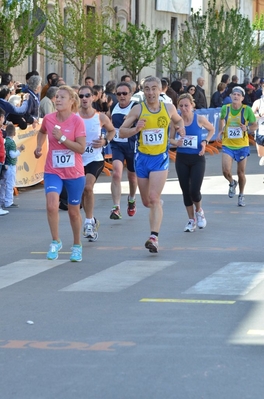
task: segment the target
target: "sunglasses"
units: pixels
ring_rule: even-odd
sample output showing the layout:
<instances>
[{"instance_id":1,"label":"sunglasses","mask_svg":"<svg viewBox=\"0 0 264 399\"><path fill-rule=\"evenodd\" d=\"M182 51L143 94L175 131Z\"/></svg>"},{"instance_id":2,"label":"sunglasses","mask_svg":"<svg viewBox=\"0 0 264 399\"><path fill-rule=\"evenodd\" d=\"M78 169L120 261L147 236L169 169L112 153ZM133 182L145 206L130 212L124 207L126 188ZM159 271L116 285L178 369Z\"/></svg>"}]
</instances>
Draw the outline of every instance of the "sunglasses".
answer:
<instances>
[{"instance_id":1,"label":"sunglasses","mask_svg":"<svg viewBox=\"0 0 264 399\"><path fill-rule=\"evenodd\" d=\"M88 93L84 94L79 94L79 98L82 99L85 97L86 98L88 98L92 96L92 94L91 93Z\"/></svg>"},{"instance_id":2,"label":"sunglasses","mask_svg":"<svg viewBox=\"0 0 264 399\"><path fill-rule=\"evenodd\" d=\"M125 96L129 94L129 92L117 92L116 94L117 96L121 96L121 95Z\"/></svg>"}]
</instances>

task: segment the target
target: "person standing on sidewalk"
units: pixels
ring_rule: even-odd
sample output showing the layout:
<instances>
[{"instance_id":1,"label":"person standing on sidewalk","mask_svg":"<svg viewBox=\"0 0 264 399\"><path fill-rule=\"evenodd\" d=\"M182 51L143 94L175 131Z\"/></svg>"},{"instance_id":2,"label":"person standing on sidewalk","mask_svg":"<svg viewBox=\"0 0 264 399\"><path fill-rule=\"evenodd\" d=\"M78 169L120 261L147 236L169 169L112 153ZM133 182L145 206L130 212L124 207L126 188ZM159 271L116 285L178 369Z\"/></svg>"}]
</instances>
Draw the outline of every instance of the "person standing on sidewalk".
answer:
<instances>
[{"instance_id":1,"label":"person standing on sidewalk","mask_svg":"<svg viewBox=\"0 0 264 399\"><path fill-rule=\"evenodd\" d=\"M14 208L18 208L19 205L14 203L14 189L16 181L16 169L17 159L21 152L25 150L25 146L22 144L17 148L14 138L16 134L16 129L14 125L10 122L6 127L6 132L5 147L6 155L5 164L6 170L3 177L1 184L0 191L0 204L5 208L11 209Z\"/></svg>"},{"instance_id":2,"label":"person standing on sidewalk","mask_svg":"<svg viewBox=\"0 0 264 399\"><path fill-rule=\"evenodd\" d=\"M170 144L177 147L177 155L175 164L180 186L182 190L184 203L189 219L184 230L186 232L194 232L196 228L196 224L200 229L205 228L207 224L201 204L202 197L200 193L205 171L206 161L204 156L206 147L214 133L214 126L209 122L205 116L198 115L193 111L195 104L191 94L185 93L180 96L178 100L178 107L185 125L186 135L184 138L177 136L177 132L172 125L170 131ZM204 139L204 132L203 128L208 131Z\"/></svg>"},{"instance_id":3,"label":"person standing on sidewalk","mask_svg":"<svg viewBox=\"0 0 264 399\"><path fill-rule=\"evenodd\" d=\"M237 184L239 185L238 206L245 206L244 190L246 182L245 170L246 168L247 158L250 154L249 139L248 134L253 134L258 127L254 113L250 107L242 104L245 94L244 88L237 86L232 89L231 100L232 98L232 104L224 105L221 109L218 139L222 140L222 169L224 177L229 181L229 187L228 194L229 198L235 197ZM232 178L232 168L233 160L237 161L237 168L238 182Z\"/></svg>"},{"instance_id":4,"label":"person standing on sidewalk","mask_svg":"<svg viewBox=\"0 0 264 399\"><path fill-rule=\"evenodd\" d=\"M130 137L138 135L138 142L137 151L135 159L135 168L138 181L138 185L143 205L150 208L149 220L150 222L150 237L145 243L145 247L152 253L158 253L158 237L163 215L162 204L160 197L167 178L169 165L168 147L169 143L169 126L171 121L181 136L185 136L185 130L183 121L173 104L165 103L158 100L162 89L160 78L154 77L149 77L144 80L143 89L145 97L145 101L133 107L119 130L120 137ZM134 122L136 124L133 128Z\"/></svg>"},{"instance_id":5,"label":"person standing on sidewalk","mask_svg":"<svg viewBox=\"0 0 264 399\"><path fill-rule=\"evenodd\" d=\"M101 173L104 167L103 149L115 135L115 130L109 118L102 112L97 112L93 107L93 89L88 86L82 86L79 90L78 95L81 103L78 115L84 120L86 135L86 147L82 157L84 167L85 179L85 186L82 199L82 203L85 213L85 220L83 228L83 236L86 237L90 241L96 241L98 238L98 233L99 221L94 216L94 195L93 191L95 182ZM102 136L102 128L106 129L106 135Z\"/></svg>"},{"instance_id":6,"label":"person standing on sidewalk","mask_svg":"<svg viewBox=\"0 0 264 399\"><path fill-rule=\"evenodd\" d=\"M111 142L112 160L113 169L112 173L111 190L113 203L113 207L110 213L110 219L117 220L122 218L120 207L121 195L121 182L123 171L124 163L126 160L127 174L129 185L129 193L127 203L127 212L128 216L133 217L136 212L136 202L135 197L137 186L137 179L134 167L135 148L136 142L136 137L126 138L121 138L119 134L119 129L133 106L138 103L131 101L132 93L130 83L122 82L116 85L116 94L118 102L115 106L112 112L112 122L115 129L115 136Z\"/></svg>"},{"instance_id":7,"label":"person standing on sidewalk","mask_svg":"<svg viewBox=\"0 0 264 399\"><path fill-rule=\"evenodd\" d=\"M82 260L82 247L80 238L82 225L82 220L80 212L80 205L85 183L85 179L81 153L82 155L85 150L85 126L83 120L75 114L78 111L79 101L77 93L70 87L65 85L60 87L56 94L55 104L57 112L45 115L40 129L37 136L37 146L34 152L36 159L42 155L42 147L48 136L49 143L48 152L45 165L44 174L44 184L46 196L47 216L52 238L52 242L47 255L47 259L54 260L58 258L58 253L62 248L62 243L59 236L59 197L64 184L66 188L68 196L68 210L73 236L73 246L70 261L74 262L78 262Z\"/></svg>"},{"instance_id":8,"label":"person standing on sidewalk","mask_svg":"<svg viewBox=\"0 0 264 399\"><path fill-rule=\"evenodd\" d=\"M5 142L4 140L2 128L4 123L5 117L5 112L1 107L0 110L0 190L1 188L1 181L5 172L5 159L6 155L5 148ZM0 203L0 217L9 213L9 211L3 209L1 205Z\"/></svg>"}]
</instances>

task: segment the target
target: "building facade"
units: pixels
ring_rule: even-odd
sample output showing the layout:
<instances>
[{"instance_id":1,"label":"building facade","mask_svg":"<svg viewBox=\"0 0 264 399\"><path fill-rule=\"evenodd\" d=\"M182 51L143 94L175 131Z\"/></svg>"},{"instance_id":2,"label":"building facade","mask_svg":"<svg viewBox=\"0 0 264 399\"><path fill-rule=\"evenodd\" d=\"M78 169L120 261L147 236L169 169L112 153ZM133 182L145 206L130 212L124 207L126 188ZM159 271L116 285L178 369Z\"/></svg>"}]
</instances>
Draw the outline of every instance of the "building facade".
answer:
<instances>
[{"instance_id":1,"label":"building facade","mask_svg":"<svg viewBox=\"0 0 264 399\"><path fill-rule=\"evenodd\" d=\"M139 25L143 22L151 31L160 30L166 30L166 33L161 40L172 38L177 41L179 27L183 26L191 11L192 7L195 11L200 9L204 12L208 4L208 0L109 0L83 0L85 7L104 6L110 5L114 11L113 19L121 24L126 29L128 22ZM42 56L37 53L30 57L20 66L15 68L11 71L16 79L24 82L26 73L34 69L38 70L43 79L43 83L45 83L47 73L56 72L63 77L67 84L71 85L77 83L76 73L72 67L64 63L63 59L58 62L51 61L47 56ZM121 67L111 71L107 68L108 56L99 56L93 66L89 68L87 75L93 76L97 84L104 84L111 79L119 80L126 71L121 71ZM264 12L264 0L225 0L225 5L230 8L235 7L239 7L242 14L253 20L254 14ZM203 76L206 82L205 87L207 93L210 93L209 86L210 79L204 68L196 62L188 68L188 77L189 83L195 84L198 77ZM139 79L147 75L168 76L167 72L163 67L161 60L157 60L154 64L143 69L140 74ZM232 66L227 72L231 75L235 74L239 76L239 80L243 82L243 77L241 72ZM64 1L60 0L62 9L64 6ZM52 0L50 0L49 8L52 8ZM220 5L223 0L216 0Z\"/></svg>"}]
</instances>

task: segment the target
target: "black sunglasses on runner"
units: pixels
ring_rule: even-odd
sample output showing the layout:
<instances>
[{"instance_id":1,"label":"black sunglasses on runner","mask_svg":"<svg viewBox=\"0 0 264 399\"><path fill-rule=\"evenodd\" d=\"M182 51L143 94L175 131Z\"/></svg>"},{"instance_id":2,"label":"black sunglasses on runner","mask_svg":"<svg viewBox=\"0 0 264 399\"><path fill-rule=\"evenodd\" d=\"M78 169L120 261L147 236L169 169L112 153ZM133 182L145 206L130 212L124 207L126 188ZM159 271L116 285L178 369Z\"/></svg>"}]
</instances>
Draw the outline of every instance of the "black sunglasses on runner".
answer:
<instances>
[{"instance_id":1,"label":"black sunglasses on runner","mask_svg":"<svg viewBox=\"0 0 264 399\"><path fill-rule=\"evenodd\" d=\"M92 94L91 93L87 93L85 94L79 94L79 98L82 99L85 97L88 98L92 96Z\"/></svg>"},{"instance_id":2,"label":"black sunglasses on runner","mask_svg":"<svg viewBox=\"0 0 264 399\"><path fill-rule=\"evenodd\" d=\"M125 96L129 94L129 92L117 92L116 95L119 96L124 95Z\"/></svg>"}]
</instances>

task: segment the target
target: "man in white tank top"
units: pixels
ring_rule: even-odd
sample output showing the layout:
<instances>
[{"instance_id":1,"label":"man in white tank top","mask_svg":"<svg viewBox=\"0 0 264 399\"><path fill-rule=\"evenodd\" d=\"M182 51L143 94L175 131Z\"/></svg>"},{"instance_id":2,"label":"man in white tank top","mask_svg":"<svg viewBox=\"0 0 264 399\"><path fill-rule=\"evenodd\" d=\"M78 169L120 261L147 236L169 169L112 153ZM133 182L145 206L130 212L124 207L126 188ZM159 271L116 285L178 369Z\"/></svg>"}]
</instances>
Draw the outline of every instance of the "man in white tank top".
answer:
<instances>
[{"instance_id":1,"label":"man in white tank top","mask_svg":"<svg viewBox=\"0 0 264 399\"><path fill-rule=\"evenodd\" d=\"M96 181L103 169L104 165L104 160L102 152L104 146L108 145L108 142L115 136L115 130L109 118L104 113L98 112L92 107L93 97L92 87L87 86L81 86L78 93L81 105L79 111L79 116L84 120L86 131L86 148L84 153L82 156L86 180L82 201L85 214L85 220L83 230L83 236L87 238L90 241L96 241L98 238L98 233L99 221L93 216L94 206L94 196L93 189ZM106 131L105 135L102 135L102 128Z\"/></svg>"}]
</instances>

